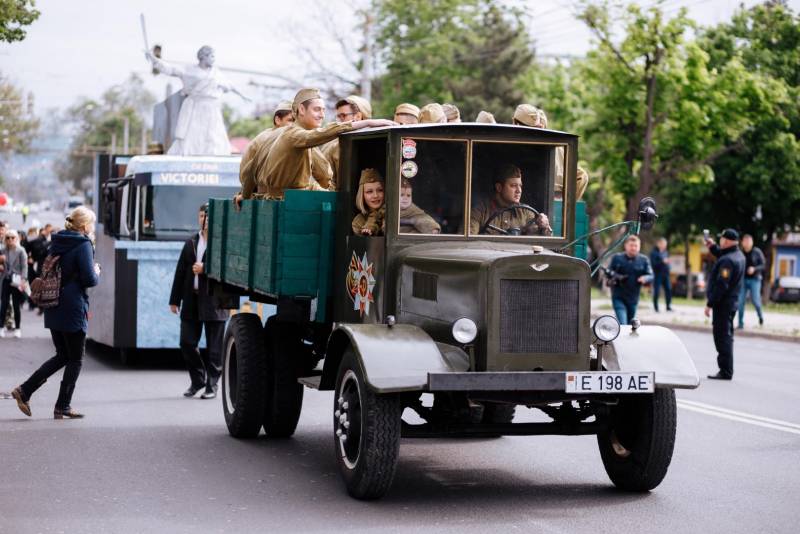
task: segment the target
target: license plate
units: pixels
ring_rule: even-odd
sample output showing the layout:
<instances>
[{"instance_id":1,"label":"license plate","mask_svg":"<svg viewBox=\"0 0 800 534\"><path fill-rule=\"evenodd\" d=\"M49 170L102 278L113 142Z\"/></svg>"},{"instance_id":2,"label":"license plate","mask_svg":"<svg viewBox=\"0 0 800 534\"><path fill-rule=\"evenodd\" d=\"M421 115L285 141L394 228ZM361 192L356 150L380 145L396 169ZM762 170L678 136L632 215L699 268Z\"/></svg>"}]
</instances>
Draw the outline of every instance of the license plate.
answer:
<instances>
[{"instance_id":1,"label":"license plate","mask_svg":"<svg viewBox=\"0 0 800 534\"><path fill-rule=\"evenodd\" d=\"M565 392L570 393L650 393L654 392L654 372L646 372L629 373L621 372L567 372L565 382Z\"/></svg>"}]
</instances>

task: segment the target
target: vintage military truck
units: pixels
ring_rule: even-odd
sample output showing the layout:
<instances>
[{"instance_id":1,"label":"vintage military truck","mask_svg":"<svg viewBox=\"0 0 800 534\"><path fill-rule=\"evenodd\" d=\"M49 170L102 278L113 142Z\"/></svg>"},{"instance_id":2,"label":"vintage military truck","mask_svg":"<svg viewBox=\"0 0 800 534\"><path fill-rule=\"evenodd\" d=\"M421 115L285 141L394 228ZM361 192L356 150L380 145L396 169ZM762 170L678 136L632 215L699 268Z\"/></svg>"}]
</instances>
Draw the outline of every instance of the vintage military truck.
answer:
<instances>
[{"instance_id":1,"label":"vintage military truck","mask_svg":"<svg viewBox=\"0 0 800 534\"><path fill-rule=\"evenodd\" d=\"M590 320L590 264L575 255L577 137L568 133L505 125L451 124L390 127L341 135L340 192L287 191L284 201L245 201L238 211L229 200L212 200L207 268L219 291L250 295L250 299L276 305L278 311L263 324L258 315L241 313L232 317L225 335L222 399L225 421L232 437L255 437L263 427L269 437L289 437L296 430L305 387L336 391L331 409L333 439L339 470L349 493L359 499L379 498L388 491L395 473L401 437L533 435L597 435L601 458L614 485L627 490L647 491L660 484L672 457L676 428L675 388L695 388L700 384L696 369L681 341L668 329L652 326L620 326L613 316ZM383 236L356 235L352 229L360 177L364 169L374 169L384 178L385 220ZM617 224L628 234L654 223L654 202L645 199L639 220ZM518 405L541 410L550 422L513 422ZM419 415L403 420L406 408Z\"/></svg>"}]
</instances>

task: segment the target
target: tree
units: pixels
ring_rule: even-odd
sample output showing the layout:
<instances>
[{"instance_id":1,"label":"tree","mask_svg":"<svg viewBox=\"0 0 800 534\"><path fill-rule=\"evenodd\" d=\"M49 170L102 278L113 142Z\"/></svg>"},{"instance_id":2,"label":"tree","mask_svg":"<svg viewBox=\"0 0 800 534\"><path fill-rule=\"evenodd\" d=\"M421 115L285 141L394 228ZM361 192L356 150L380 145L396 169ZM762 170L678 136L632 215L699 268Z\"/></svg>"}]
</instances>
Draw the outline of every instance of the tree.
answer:
<instances>
[{"instance_id":1,"label":"tree","mask_svg":"<svg viewBox=\"0 0 800 534\"><path fill-rule=\"evenodd\" d=\"M35 0L0 0L0 41L11 42L23 40L26 35L25 26L28 26L38 19L40 12L34 8L35 4Z\"/></svg>"},{"instance_id":2,"label":"tree","mask_svg":"<svg viewBox=\"0 0 800 534\"><path fill-rule=\"evenodd\" d=\"M744 133L752 126L754 118L771 110L767 94L776 88L768 80L749 71L738 61L731 61L718 70L709 68L709 57L696 42L687 40L686 35L694 27L683 8L673 19L666 19L659 4L645 10L636 5L629 5L621 13L602 3L586 5L580 15L597 39L597 46L582 64L580 76L591 90L584 95L591 113L583 125L595 169L609 177L615 191L625 197L625 218L635 218L640 197L657 194L667 183L697 173L723 155L741 147ZM612 31L612 21L622 21L626 35L616 43Z\"/></svg>"},{"instance_id":3,"label":"tree","mask_svg":"<svg viewBox=\"0 0 800 534\"><path fill-rule=\"evenodd\" d=\"M62 181L71 184L74 190L79 191L87 189L92 175L93 157L98 152L111 152L115 143L117 151L121 150L126 119L130 136L130 147L138 147L141 143L142 126L143 118L151 113L155 98L144 86L142 79L133 73L123 84L116 85L106 90L98 100L82 97L66 111L65 121L76 126L77 133L73 139L69 156L58 165L57 173Z\"/></svg>"},{"instance_id":4,"label":"tree","mask_svg":"<svg viewBox=\"0 0 800 534\"><path fill-rule=\"evenodd\" d=\"M800 18L782 2L772 1L736 13L731 22L706 30L700 41L711 59L710 65L719 70L732 63L741 63L750 73L770 79L771 88L765 96L771 103L770 107L757 116L743 137L742 149L719 158L713 165L714 181L705 196L696 198L695 206L702 202L711 206L710 214L716 228L730 226L752 234L757 245L763 247L770 263L772 241L775 236L800 227L800 111L797 104L800 99Z\"/></svg>"},{"instance_id":5,"label":"tree","mask_svg":"<svg viewBox=\"0 0 800 534\"><path fill-rule=\"evenodd\" d=\"M533 56L520 14L515 10L503 8L493 3L488 3L481 22L473 32L463 32L459 37L453 61L462 68L464 76L450 81L449 88L464 120L472 120L482 110L491 111L500 121L509 122L517 105L523 102L524 94L520 86L520 78L532 66Z\"/></svg>"},{"instance_id":6,"label":"tree","mask_svg":"<svg viewBox=\"0 0 800 534\"><path fill-rule=\"evenodd\" d=\"M34 116L32 95L28 95L27 104L23 95L23 91L12 83L0 71L0 155L4 156L14 152L28 152L32 142L38 132L39 120Z\"/></svg>"}]
</instances>

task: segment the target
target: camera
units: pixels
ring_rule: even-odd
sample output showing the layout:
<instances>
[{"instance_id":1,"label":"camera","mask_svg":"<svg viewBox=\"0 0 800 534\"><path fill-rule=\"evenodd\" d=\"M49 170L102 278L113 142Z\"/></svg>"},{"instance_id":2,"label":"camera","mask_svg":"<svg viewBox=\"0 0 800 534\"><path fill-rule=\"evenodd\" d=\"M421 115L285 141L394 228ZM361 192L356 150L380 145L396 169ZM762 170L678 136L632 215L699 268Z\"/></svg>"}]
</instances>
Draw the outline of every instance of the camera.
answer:
<instances>
[{"instance_id":1,"label":"camera","mask_svg":"<svg viewBox=\"0 0 800 534\"><path fill-rule=\"evenodd\" d=\"M611 287L617 286L626 281L629 275L626 274L621 274L614 270L603 267L602 270L605 276L608 286Z\"/></svg>"}]
</instances>

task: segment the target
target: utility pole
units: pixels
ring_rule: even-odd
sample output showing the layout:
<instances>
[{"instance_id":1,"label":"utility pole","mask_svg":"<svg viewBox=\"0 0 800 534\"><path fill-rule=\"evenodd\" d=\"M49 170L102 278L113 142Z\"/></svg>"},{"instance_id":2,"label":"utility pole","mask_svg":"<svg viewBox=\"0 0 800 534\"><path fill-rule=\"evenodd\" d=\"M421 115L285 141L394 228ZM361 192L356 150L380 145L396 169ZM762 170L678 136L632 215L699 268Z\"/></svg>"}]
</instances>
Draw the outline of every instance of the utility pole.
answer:
<instances>
[{"instance_id":1,"label":"utility pole","mask_svg":"<svg viewBox=\"0 0 800 534\"><path fill-rule=\"evenodd\" d=\"M129 154L130 122L129 117L126 116L124 119L123 140L123 154Z\"/></svg>"},{"instance_id":2,"label":"utility pole","mask_svg":"<svg viewBox=\"0 0 800 534\"><path fill-rule=\"evenodd\" d=\"M147 132L146 125L144 120L142 120L141 127L141 137L140 154L147 154Z\"/></svg>"},{"instance_id":3,"label":"utility pole","mask_svg":"<svg viewBox=\"0 0 800 534\"><path fill-rule=\"evenodd\" d=\"M364 17L364 40L362 64L361 77L361 89L362 97L371 102L371 82L373 75L373 28L374 20L369 11L365 9L362 13Z\"/></svg>"}]
</instances>

